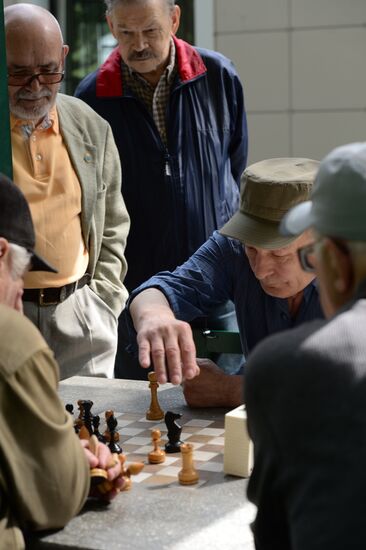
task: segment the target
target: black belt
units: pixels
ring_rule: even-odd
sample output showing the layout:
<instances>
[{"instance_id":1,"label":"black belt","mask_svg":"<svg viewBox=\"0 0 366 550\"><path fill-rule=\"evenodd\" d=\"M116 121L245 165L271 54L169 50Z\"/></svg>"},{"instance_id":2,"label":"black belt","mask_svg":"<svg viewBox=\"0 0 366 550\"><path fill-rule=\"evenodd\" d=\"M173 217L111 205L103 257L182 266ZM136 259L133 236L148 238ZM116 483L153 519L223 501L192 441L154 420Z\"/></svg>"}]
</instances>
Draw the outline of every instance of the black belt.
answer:
<instances>
[{"instance_id":1,"label":"black belt","mask_svg":"<svg viewBox=\"0 0 366 550\"><path fill-rule=\"evenodd\" d=\"M64 301L77 290L88 284L90 280L90 274L85 274L82 278L77 281L68 284L61 287L52 287L40 289L24 289L22 297L23 301L34 302L41 306L56 305Z\"/></svg>"}]
</instances>

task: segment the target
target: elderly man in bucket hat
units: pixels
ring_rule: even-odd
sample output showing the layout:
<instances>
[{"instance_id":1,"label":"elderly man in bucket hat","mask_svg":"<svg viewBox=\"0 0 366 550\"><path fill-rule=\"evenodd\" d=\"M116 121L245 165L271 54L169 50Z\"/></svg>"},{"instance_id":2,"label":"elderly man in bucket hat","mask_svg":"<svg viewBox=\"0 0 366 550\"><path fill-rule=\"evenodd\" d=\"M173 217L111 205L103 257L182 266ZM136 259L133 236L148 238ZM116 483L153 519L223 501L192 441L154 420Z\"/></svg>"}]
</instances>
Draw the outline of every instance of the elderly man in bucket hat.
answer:
<instances>
[{"instance_id":1,"label":"elderly man in bucket hat","mask_svg":"<svg viewBox=\"0 0 366 550\"><path fill-rule=\"evenodd\" d=\"M255 454L254 467L248 487L248 497L259 507L254 529L257 550L288 550L343 549L362 550L366 548L365 508L366 480L365 472L366 456L366 334L366 143L355 143L336 148L321 163L310 200L297 206L287 214L283 221L283 230L287 236L299 235L311 227L313 231L312 242L298 251L304 270L316 273L321 301L327 320L308 323L291 331L276 335L262 342L250 357L247 364L245 389L249 431L254 443Z\"/></svg>"},{"instance_id":2,"label":"elderly man in bucket hat","mask_svg":"<svg viewBox=\"0 0 366 550\"><path fill-rule=\"evenodd\" d=\"M229 299L234 301L244 356L261 340L268 335L322 316L313 274L302 272L296 250L312 240L307 233L297 237L279 235L279 222L289 208L308 199L319 162L298 157L263 160L247 168L242 177L240 209L220 231L215 233L189 260L173 272L163 272L150 279L132 293L129 307L139 344L139 360L142 367L149 367L151 358L160 383L169 380L176 385L184 380L185 397L189 406L236 406L242 402L242 375L227 375L209 360L196 360L195 348L190 327L187 322L208 314L214 305Z\"/></svg>"}]
</instances>

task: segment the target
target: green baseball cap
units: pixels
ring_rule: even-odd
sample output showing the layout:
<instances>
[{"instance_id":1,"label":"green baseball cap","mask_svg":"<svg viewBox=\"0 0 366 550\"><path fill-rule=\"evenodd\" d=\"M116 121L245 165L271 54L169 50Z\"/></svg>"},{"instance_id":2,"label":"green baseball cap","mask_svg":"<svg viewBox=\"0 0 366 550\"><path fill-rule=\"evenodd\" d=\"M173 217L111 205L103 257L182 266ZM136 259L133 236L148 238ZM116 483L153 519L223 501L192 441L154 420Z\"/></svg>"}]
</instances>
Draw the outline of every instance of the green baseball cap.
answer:
<instances>
[{"instance_id":1,"label":"green baseball cap","mask_svg":"<svg viewBox=\"0 0 366 550\"><path fill-rule=\"evenodd\" d=\"M321 162L311 195L309 200L297 206L288 212L281 225L281 234L288 236L297 236L307 229L312 227L324 235L351 240L366 241L366 219L365 215L366 201L366 143L352 143L337 148L330 152Z\"/></svg>"},{"instance_id":2,"label":"green baseball cap","mask_svg":"<svg viewBox=\"0 0 366 550\"><path fill-rule=\"evenodd\" d=\"M288 245L298 237L291 236L282 236L279 231L280 222L285 214L293 207L309 199L312 187L319 165L319 161L303 158L274 158L261 161L251 165L243 173L241 179L240 209L220 230L220 234L237 239L248 245L266 249L277 249Z\"/></svg>"}]
</instances>

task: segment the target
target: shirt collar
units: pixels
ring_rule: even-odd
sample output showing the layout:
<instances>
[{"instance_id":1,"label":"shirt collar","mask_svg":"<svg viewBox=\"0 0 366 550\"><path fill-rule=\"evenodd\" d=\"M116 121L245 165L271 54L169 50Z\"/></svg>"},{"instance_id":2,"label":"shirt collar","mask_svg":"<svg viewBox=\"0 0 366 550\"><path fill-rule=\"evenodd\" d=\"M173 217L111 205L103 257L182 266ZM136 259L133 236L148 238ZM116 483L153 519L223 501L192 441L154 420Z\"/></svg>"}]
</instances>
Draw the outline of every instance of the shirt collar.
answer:
<instances>
[{"instance_id":1,"label":"shirt collar","mask_svg":"<svg viewBox=\"0 0 366 550\"><path fill-rule=\"evenodd\" d=\"M318 294L318 283L316 278L315 277L304 289L303 294L303 298L307 304L309 302L311 298L314 291Z\"/></svg>"},{"instance_id":2,"label":"shirt collar","mask_svg":"<svg viewBox=\"0 0 366 550\"><path fill-rule=\"evenodd\" d=\"M50 128L57 135L59 132L59 124L56 107L54 105L41 122L41 123L36 126L30 121L16 118L13 114L10 114L10 126L12 131L17 127L21 128L21 129L27 137L30 137L34 130L46 130Z\"/></svg>"}]
</instances>

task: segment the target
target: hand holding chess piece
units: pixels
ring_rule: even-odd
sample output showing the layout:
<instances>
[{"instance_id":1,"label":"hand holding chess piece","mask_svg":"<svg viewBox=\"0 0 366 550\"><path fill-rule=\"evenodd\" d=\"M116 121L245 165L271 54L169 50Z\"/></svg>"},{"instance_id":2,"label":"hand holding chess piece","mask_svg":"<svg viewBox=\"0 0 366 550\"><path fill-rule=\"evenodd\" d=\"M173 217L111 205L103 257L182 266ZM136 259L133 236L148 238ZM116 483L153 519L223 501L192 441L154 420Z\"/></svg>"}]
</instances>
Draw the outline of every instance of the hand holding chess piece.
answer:
<instances>
[{"instance_id":1,"label":"hand holding chess piece","mask_svg":"<svg viewBox=\"0 0 366 550\"><path fill-rule=\"evenodd\" d=\"M194 484L198 482L199 478L198 474L194 467L193 460L193 445L189 443L185 443L180 446L182 457L182 468L178 475L178 479L180 484L185 485L189 485Z\"/></svg>"},{"instance_id":2,"label":"hand holding chess piece","mask_svg":"<svg viewBox=\"0 0 366 550\"><path fill-rule=\"evenodd\" d=\"M154 447L152 451L148 454L148 457L149 463L154 464L159 464L165 461L165 452L159 447L161 434L160 430L156 429L155 429L151 431L152 438L152 442Z\"/></svg>"},{"instance_id":3,"label":"hand holding chess piece","mask_svg":"<svg viewBox=\"0 0 366 550\"><path fill-rule=\"evenodd\" d=\"M90 467L91 483L89 496L100 498L104 500L111 500L123 489L125 482L122 476L122 467L117 454L111 454L108 448L105 444L99 442L94 434L88 441L82 439L81 443L84 448Z\"/></svg>"},{"instance_id":4,"label":"hand holding chess piece","mask_svg":"<svg viewBox=\"0 0 366 550\"><path fill-rule=\"evenodd\" d=\"M159 385L157 381L157 377L156 372L152 371L148 373L148 378L150 383L149 387L151 391L151 401L150 406L146 414L146 420L160 420L164 418L164 413L160 407L157 396L157 389Z\"/></svg>"}]
</instances>

